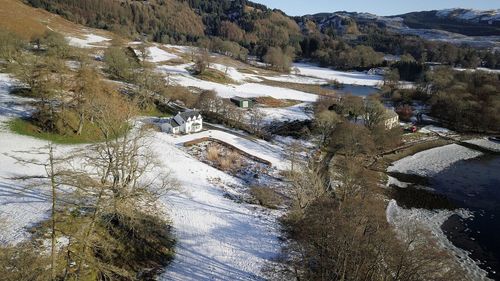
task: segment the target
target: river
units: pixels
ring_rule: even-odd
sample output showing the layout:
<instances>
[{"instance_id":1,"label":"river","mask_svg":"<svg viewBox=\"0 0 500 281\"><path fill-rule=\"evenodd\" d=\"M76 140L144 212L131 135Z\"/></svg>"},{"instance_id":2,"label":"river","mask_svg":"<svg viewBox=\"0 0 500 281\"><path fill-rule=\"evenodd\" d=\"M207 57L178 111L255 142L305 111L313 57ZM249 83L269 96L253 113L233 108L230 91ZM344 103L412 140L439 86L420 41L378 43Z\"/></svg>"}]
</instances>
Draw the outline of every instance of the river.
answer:
<instances>
[{"instance_id":1,"label":"river","mask_svg":"<svg viewBox=\"0 0 500 281\"><path fill-rule=\"evenodd\" d=\"M339 94L344 95L350 94L354 96L365 97L367 97L372 94L376 94L380 92L380 89L370 86L366 86L350 84L345 84L341 86L343 87L337 88L333 86L329 86L328 88L333 89L339 93Z\"/></svg>"},{"instance_id":2,"label":"river","mask_svg":"<svg viewBox=\"0 0 500 281\"><path fill-rule=\"evenodd\" d=\"M473 219L462 219L457 215L453 215L447 219L441 227L447 238L457 247L467 251L480 267L488 272L488 277L500 281L500 244L498 240L500 229L500 155L487 155L455 162L442 170L429 176L410 176L402 174L391 174L404 182L414 182L408 188L399 188L393 187L392 197L397 200L399 205L408 208L424 208L430 210L447 209L451 210L458 209L465 209L473 213ZM425 186L426 188L416 188L416 186Z\"/></svg>"}]
</instances>

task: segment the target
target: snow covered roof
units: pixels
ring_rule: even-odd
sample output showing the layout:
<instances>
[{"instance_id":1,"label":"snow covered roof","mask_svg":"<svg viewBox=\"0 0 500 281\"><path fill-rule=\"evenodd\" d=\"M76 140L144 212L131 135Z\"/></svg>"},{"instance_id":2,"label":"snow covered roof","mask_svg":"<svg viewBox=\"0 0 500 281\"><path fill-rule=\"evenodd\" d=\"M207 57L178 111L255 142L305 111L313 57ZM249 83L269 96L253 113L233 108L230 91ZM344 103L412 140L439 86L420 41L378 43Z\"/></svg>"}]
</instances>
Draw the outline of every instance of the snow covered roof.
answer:
<instances>
[{"instance_id":1,"label":"snow covered roof","mask_svg":"<svg viewBox=\"0 0 500 281\"><path fill-rule=\"evenodd\" d=\"M190 118L198 118L196 117L201 116L200 112L195 110L189 110L191 111L179 112L178 115L185 120L188 120Z\"/></svg>"}]
</instances>

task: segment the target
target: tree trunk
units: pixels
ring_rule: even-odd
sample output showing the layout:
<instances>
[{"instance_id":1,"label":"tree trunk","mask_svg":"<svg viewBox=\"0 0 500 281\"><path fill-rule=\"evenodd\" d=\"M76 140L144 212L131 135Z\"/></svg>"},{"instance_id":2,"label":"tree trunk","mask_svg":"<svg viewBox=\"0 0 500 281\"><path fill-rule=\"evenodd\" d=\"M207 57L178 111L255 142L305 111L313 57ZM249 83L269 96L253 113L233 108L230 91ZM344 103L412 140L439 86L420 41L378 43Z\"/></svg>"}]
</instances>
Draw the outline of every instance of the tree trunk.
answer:
<instances>
[{"instance_id":1,"label":"tree trunk","mask_svg":"<svg viewBox=\"0 0 500 281\"><path fill-rule=\"evenodd\" d=\"M56 229L55 231L56 225L56 201L57 197L56 190L56 184L55 177L54 164L53 147L49 145L49 157L50 173L51 189L52 195L51 218L51 280L56 280L56 267L55 269L56 261Z\"/></svg>"},{"instance_id":2,"label":"tree trunk","mask_svg":"<svg viewBox=\"0 0 500 281\"><path fill-rule=\"evenodd\" d=\"M83 131L84 123L85 114L83 113L81 113L79 117L79 123L78 128L76 133L77 135L81 135L82 131Z\"/></svg>"}]
</instances>

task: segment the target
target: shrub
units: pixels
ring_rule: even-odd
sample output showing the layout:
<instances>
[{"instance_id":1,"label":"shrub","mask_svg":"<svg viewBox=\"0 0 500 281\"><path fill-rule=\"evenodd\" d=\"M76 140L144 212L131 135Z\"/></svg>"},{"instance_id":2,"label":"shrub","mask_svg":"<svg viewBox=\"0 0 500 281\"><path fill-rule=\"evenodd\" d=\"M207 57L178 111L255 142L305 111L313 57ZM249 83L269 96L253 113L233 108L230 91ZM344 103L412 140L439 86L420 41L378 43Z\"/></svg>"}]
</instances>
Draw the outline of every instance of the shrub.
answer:
<instances>
[{"instance_id":1,"label":"shrub","mask_svg":"<svg viewBox=\"0 0 500 281\"><path fill-rule=\"evenodd\" d=\"M219 160L219 165L222 170L226 171L233 170L233 164L230 159L226 158L228 157L224 157Z\"/></svg>"},{"instance_id":2,"label":"shrub","mask_svg":"<svg viewBox=\"0 0 500 281\"><path fill-rule=\"evenodd\" d=\"M242 163L241 161L241 157L239 153L235 151L232 151L227 154L226 158L232 163L233 169L237 169L241 167Z\"/></svg>"},{"instance_id":3,"label":"shrub","mask_svg":"<svg viewBox=\"0 0 500 281\"><path fill-rule=\"evenodd\" d=\"M218 161L219 159L219 155L220 149L215 145L210 145L207 149L207 159L210 161Z\"/></svg>"},{"instance_id":4,"label":"shrub","mask_svg":"<svg viewBox=\"0 0 500 281\"><path fill-rule=\"evenodd\" d=\"M141 127L146 130L151 130L155 132L161 132L161 128L157 124L147 123L149 124L145 124Z\"/></svg>"},{"instance_id":5,"label":"shrub","mask_svg":"<svg viewBox=\"0 0 500 281\"><path fill-rule=\"evenodd\" d=\"M399 116L401 120L406 121L410 121L412 116L413 116L413 110L411 106L406 104L407 105L399 106L396 110L396 111Z\"/></svg>"},{"instance_id":6,"label":"shrub","mask_svg":"<svg viewBox=\"0 0 500 281\"><path fill-rule=\"evenodd\" d=\"M251 195L257 200L259 204L263 206L268 208L275 209L280 205L282 204L283 200L281 196L271 189L267 187L263 187L255 186L250 189L250 191Z\"/></svg>"}]
</instances>

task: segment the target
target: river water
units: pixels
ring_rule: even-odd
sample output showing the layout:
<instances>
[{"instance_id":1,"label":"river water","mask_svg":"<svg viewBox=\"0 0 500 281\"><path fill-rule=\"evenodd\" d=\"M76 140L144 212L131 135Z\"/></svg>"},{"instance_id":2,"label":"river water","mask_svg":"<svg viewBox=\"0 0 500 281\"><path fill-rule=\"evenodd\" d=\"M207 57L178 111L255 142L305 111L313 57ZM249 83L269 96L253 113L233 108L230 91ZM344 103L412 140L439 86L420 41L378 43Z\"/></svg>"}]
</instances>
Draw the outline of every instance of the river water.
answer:
<instances>
[{"instance_id":1,"label":"river water","mask_svg":"<svg viewBox=\"0 0 500 281\"><path fill-rule=\"evenodd\" d=\"M380 89L370 86L365 86L350 84L343 84L341 88L337 88L333 86L326 87L334 90L338 93L342 95L347 95L349 94L355 96L364 97L368 97L369 95L376 94L380 92Z\"/></svg>"},{"instance_id":2,"label":"river water","mask_svg":"<svg viewBox=\"0 0 500 281\"><path fill-rule=\"evenodd\" d=\"M456 215L452 216L443 224L442 228L448 238L454 245L471 253L471 257L484 269L489 272L489 277L495 280L500 280L500 155L486 155L476 158L457 162L430 178L426 179L424 185L431 188L433 193L423 189L407 188L395 188L393 194L395 198L402 206L431 209L448 209L463 208L473 212L474 218L465 220ZM418 178L418 183L422 185L422 178Z\"/></svg>"}]
</instances>

